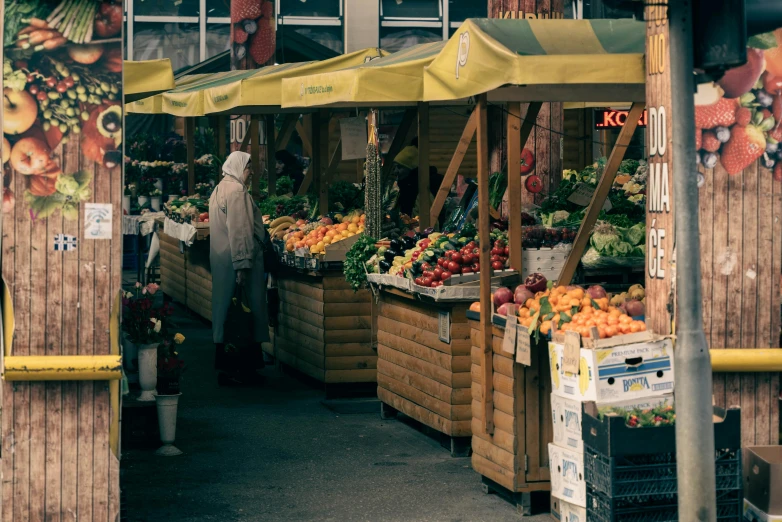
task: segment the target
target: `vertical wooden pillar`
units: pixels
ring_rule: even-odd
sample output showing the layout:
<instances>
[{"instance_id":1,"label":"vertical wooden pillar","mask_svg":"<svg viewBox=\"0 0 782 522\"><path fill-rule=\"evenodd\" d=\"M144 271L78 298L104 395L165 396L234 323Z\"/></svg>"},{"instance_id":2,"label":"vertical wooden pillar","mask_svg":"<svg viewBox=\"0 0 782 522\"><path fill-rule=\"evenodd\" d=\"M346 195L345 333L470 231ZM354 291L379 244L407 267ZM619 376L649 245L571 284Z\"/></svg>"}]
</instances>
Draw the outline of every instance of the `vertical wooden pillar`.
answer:
<instances>
[{"instance_id":1,"label":"vertical wooden pillar","mask_svg":"<svg viewBox=\"0 0 782 522\"><path fill-rule=\"evenodd\" d=\"M260 197L260 178L262 174L262 170L260 158L260 147L259 126L260 124L259 117L254 115L250 120L250 148L252 171L252 192L253 198L257 201Z\"/></svg>"},{"instance_id":2,"label":"vertical wooden pillar","mask_svg":"<svg viewBox=\"0 0 782 522\"><path fill-rule=\"evenodd\" d=\"M521 206L521 178L516 165L520 164L521 148L521 108L519 102L510 102L508 106L507 124L508 160L508 175L509 235L510 266L522 274L522 248L521 233L522 229Z\"/></svg>"},{"instance_id":3,"label":"vertical wooden pillar","mask_svg":"<svg viewBox=\"0 0 782 522\"><path fill-rule=\"evenodd\" d=\"M227 120L226 116L217 116L217 131L216 135L218 156L224 162L226 158L227 144L226 128ZM221 170L216 173L216 183L219 183L222 176Z\"/></svg>"},{"instance_id":4,"label":"vertical wooden pillar","mask_svg":"<svg viewBox=\"0 0 782 522\"><path fill-rule=\"evenodd\" d=\"M276 150L275 127L274 115L266 115L265 118L266 151L266 161L268 176L268 190L270 196L276 196Z\"/></svg>"},{"instance_id":5,"label":"vertical wooden pillar","mask_svg":"<svg viewBox=\"0 0 782 522\"><path fill-rule=\"evenodd\" d=\"M326 171L328 166L328 150L329 142L328 135L329 115L328 111L320 110L312 116L312 147L313 179L314 185L318 193L319 211L321 215L328 213L328 188L329 182Z\"/></svg>"},{"instance_id":6,"label":"vertical wooden pillar","mask_svg":"<svg viewBox=\"0 0 782 522\"><path fill-rule=\"evenodd\" d=\"M188 183L187 188L188 194L193 194L195 186L195 143L196 139L195 134L195 119L188 116L185 120L185 127L188 168Z\"/></svg>"},{"instance_id":7,"label":"vertical wooden pillar","mask_svg":"<svg viewBox=\"0 0 782 522\"><path fill-rule=\"evenodd\" d=\"M425 102L418 102L418 198L419 230L422 231L430 227L430 213L431 201L429 171L430 160L429 111L429 104Z\"/></svg>"},{"instance_id":8,"label":"vertical wooden pillar","mask_svg":"<svg viewBox=\"0 0 782 522\"><path fill-rule=\"evenodd\" d=\"M493 368L491 281L490 257L491 243L490 239L489 190L489 163L487 107L487 96L483 94L478 96L477 105L477 158L478 180L478 203L479 225L478 230L480 241L480 303L481 335L480 339L482 354L481 372L483 387L482 395L484 430L488 433L494 433L493 415Z\"/></svg>"}]
</instances>

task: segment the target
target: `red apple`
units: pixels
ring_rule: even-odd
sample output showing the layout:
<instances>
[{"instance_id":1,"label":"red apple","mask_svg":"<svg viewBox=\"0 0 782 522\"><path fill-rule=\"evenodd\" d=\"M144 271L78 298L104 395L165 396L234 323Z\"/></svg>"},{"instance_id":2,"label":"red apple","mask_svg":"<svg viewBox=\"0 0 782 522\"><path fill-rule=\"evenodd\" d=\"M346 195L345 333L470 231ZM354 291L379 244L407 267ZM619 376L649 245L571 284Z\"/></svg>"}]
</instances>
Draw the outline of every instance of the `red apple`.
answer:
<instances>
[{"instance_id":1,"label":"red apple","mask_svg":"<svg viewBox=\"0 0 782 522\"><path fill-rule=\"evenodd\" d=\"M90 65L96 63L102 56L104 51L104 47L100 45L73 45L68 47L68 54L75 62L86 65Z\"/></svg>"},{"instance_id":2,"label":"red apple","mask_svg":"<svg viewBox=\"0 0 782 522\"><path fill-rule=\"evenodd\" d=\"M34 175L43 174L50 165L51 159L51 150L46 143L36 138L23 138L16 143L13 148L11 153L10 162L13 169L22 174L27 175Z\"/></svg>"}]
</instances>

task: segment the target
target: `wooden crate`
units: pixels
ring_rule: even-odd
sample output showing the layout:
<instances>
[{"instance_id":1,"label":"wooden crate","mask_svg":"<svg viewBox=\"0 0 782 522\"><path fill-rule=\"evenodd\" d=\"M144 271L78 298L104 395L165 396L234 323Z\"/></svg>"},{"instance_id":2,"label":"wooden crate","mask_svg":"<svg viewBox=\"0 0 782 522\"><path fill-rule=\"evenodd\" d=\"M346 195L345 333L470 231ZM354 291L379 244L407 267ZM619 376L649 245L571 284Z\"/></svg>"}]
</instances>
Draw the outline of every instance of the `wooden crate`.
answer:
<instances>
[{"instance_id":1,"label":"wooden crate","mask_svg":"<svg viewBox=\"0 0 782 522\"><path fill-rule=\"evenodd\" d=\"M161 290L167 295L179 302L185 304L187 297L187 259L186 254L180 252L179 241L175 238L166 234L159 230L160 250L160 270Z\"/></svg>"},{"instance_id":2,"label":"wooden crate","mask_svg":"<svg viewBox=\"0 0 782 522\"><path fill-rule=\"evenodd\" d=\"M327 384L376 382L377 354L371 347L371 330L372 322L369 290L352 291L341 272L316 277L284 271L277 279L280 303L279 325L276 340L276 356L283 363L317 380Z\"/></svg>"},{"instance_id":3,"label":"wooden crate","mask_svg":"<svg viewBox=\"0 0 782 522\"><path fill-rule=\"evenodd\" d=\"M377 323L378 365L378 396L384 404L451 438L468 437L472 435L471 389L470 328L466 316L468 303L435 304L414 299L411 295L396 291L384 291L380 294ZM448 326L450 342L443 342L440 337L439 325L441 311L449 314ZM452 452L457 453L464 445L452 440Z\"/></svg>"},{"instance_id":4,"label":"wooden crate","mask_svg":"<svg viewBox=\"0 0 782 522\"><path fill-rule=\"evenodd\" d=\"M532 365L528 367L516 363L510 354L502 351L503 328L493 326L493 406L494 431L491 435L485 432L483 422L481 362L483 355L479 345L481 335L479 321L470 320L472 348L472 467L484 477L513 493L550 490L550 477L547 446L553 439L553 429L550 404L551 384L549 368L548 352L545 341L532 346Z\"/></svg>"}]
</instances>

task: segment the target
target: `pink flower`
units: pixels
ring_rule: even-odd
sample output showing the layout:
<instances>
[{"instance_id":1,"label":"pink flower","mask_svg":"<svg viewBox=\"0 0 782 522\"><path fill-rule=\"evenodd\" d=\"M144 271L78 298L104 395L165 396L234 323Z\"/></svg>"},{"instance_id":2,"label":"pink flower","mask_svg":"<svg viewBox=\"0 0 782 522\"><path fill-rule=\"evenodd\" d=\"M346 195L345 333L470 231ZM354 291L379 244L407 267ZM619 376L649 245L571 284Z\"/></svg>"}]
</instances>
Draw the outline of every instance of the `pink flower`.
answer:
<instances>
[{"instance_id":1,"label":"pink flower","mask_svg":"<svg viewBox=\"0 0 782 522\"><path fill-rule=\"evenodd\" d=\"M137 288L141 288L142 286L143 285L139 282L136 282L135 287Z\"/></svg>"},{"instance_id":2,"label":"pink flower","mask_svg":"<svg viewBox=\"0 0 782 522\"><path fill-rule=\"evenodd\" d=\"M145 295L147 293L147 289L146 287L142 289L142 295Z\"/></svg>"},{"instance_id":3,"label":"pink flower","mask_svg":"<svg viewBox=\"0 0 782 522\"><path fill-rule=\"evenodd\" d=\"M151 294L149 295L153 295L159 290L160 286L155 283L151 283L149 284L148 284L145 290L146 290Z\"/></svg>"}]
</instances>

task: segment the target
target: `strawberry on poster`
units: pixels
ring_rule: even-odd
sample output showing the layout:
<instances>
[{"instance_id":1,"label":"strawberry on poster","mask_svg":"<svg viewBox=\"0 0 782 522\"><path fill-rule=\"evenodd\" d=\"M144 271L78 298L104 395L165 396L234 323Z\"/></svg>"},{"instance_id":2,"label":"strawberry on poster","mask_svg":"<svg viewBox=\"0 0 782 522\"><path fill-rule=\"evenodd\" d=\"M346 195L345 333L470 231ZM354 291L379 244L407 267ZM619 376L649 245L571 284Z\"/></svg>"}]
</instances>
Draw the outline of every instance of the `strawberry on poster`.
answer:
<instances>
[{"instance_id":1,"label":"strawberry on poster","mask_svg":"<svg viewBox=\"0 0 782 522\"><path fill-rule=\"evenodd\" d=\"M60 212L66 220L76 220L82 203L91 199L94 173L104 169L120 175L122 134L122 45L123 7L121 2L110 0L81 1L77 0L5 0L3 47L3 80L4 108L2 153L4 173L3 212L11 212L17 205L16 200L21 197L20 203L33 219L45 219ZM80 161L64 162L69 150L79 152ZM22 182L14 180L14 176L23 176Z\"/></svg>"},{"instance_id":2,"label":"strawberry on poster","mask_svg":"<svg viewBox=\"0 0 782 522\"><path fill-rule=\"evenodd\" d=\"M762 169L758 175L772 175L776 182L782 181L782 76L782 27L773 32L754 36L749 39L747 49L747 62L743 65L727 71L718 81L699 85L695 100L695 114L697 161L706 169L713 169L719 163L729 175L736 176L758 160Z\"/></svg>"}]
</instances>

